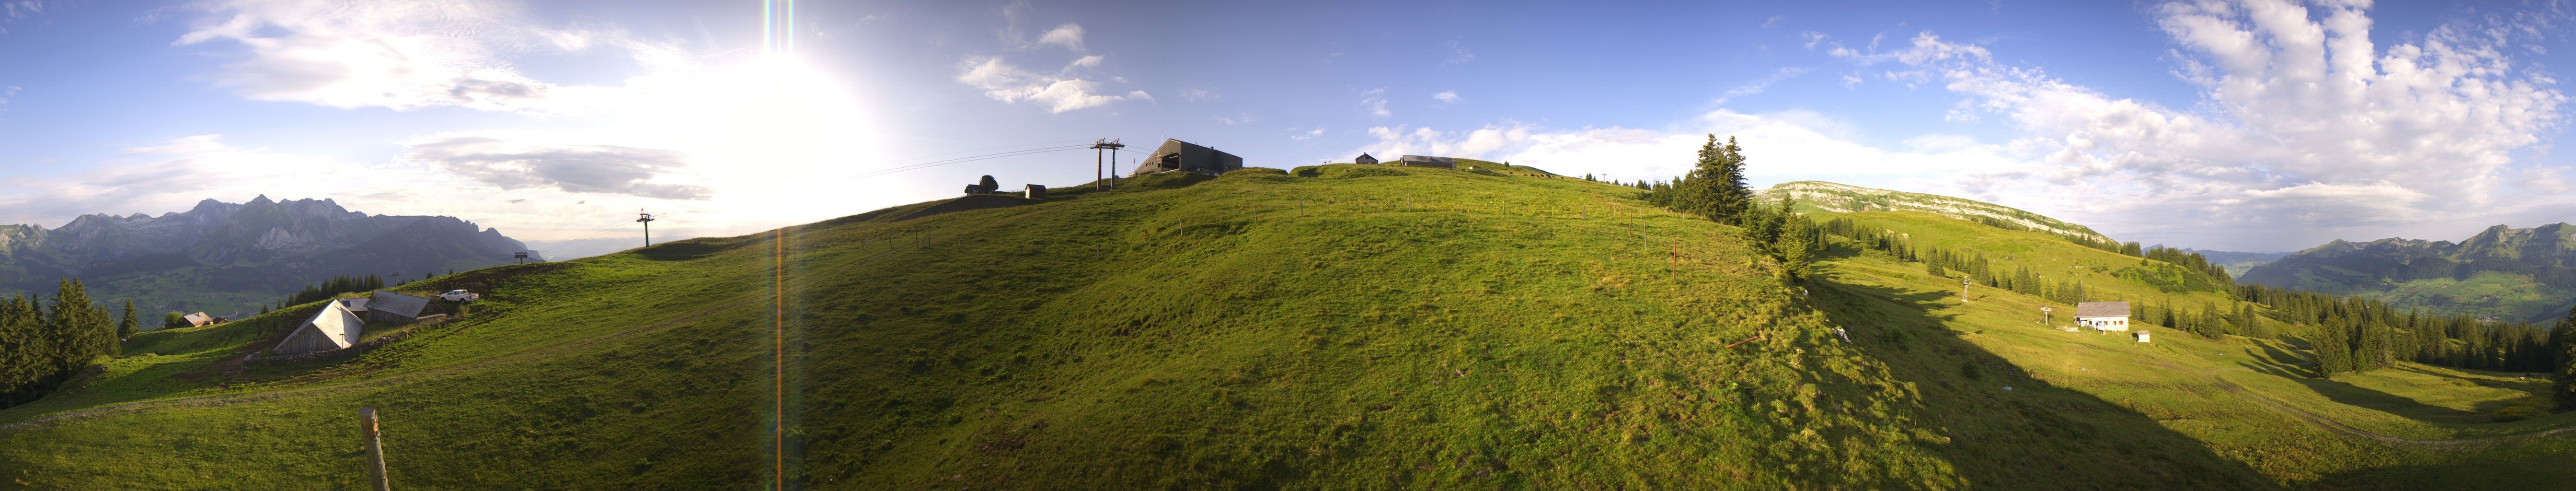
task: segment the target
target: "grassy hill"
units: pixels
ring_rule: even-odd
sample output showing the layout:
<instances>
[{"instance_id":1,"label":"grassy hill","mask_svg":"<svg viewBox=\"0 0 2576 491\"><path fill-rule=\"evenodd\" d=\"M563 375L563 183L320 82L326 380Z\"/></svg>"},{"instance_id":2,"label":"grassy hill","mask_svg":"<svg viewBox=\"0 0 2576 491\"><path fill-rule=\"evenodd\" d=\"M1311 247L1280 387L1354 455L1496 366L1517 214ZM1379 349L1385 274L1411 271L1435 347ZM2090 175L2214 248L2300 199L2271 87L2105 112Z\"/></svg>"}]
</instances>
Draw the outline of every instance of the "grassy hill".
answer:
<instances>
[{"instance_id":1,"label":"grassy hill","mask_svg":"<svg viewBox=\"0 0 2576 491\"><path fill-rule=\"evenodd\" d=\"M1044 202L992 195L914 204L743 237L694 239L582 260L485 268L407 286L417 292L470 286L488 293L464 320L412 328L407 338L344 361L272 366L241 363L319 304L229 324L147 333L128 341L126 354L47 399L0 412L0 485L33 488L359 488L356 408L382 409L393 480L401 488L756 488L780 471L793 486L826 489L1027 488L2096 488L2187 489L2420 484L2480 459L2533 466L2566 463L2562 439L2514 440L2465 452L2374 440L2307 424L2301 413L2404 438L2490 438L2568 424L2565 416L2486 424L2477 412L2531 397L2503 375L2432 370L2307 383L2295 344L2168 334L2149 347L2037 325L2030 298L1982 290L1961 304L1952 281L1848 243L1830 252L1814 285L1785 287L1732 228L1647 207L1627 188L1476 161L1477 171L1350 165L1145 176L1107 193L1065 186ZM2127 258L2040 233L2011 231L1917 212L1855 213L1851 217L1928 241L2075 276L2124 295L2172 295L2103 270ZM2547 483L2541 475L2496 472L2493 483ZM770 445L773 421L789 436L784 449Z\"/></svg>"}]
</instances>

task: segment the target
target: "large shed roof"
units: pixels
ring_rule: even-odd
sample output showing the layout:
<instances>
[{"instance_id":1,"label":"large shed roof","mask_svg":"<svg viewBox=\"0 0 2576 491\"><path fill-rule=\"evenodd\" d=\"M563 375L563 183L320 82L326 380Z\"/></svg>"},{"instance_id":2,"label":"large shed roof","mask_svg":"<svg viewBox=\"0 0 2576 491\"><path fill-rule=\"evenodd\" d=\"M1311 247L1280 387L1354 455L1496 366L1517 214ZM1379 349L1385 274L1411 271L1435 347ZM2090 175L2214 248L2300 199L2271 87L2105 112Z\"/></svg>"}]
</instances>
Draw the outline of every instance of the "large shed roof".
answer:
<instances>
[{"instance_id":1,"label":"large shed roof","mask_svg":"<svg viewBox=\"0 0 2576 491\"><path fill-rule=\"evenodd\" d=\"M2096 317L2122 317L2131 315L2131 308L2128 301L2115 301L2113 302L2082 302L2078 304L2075 316L2079 318Z\"/></svg>"},{"instance_id":2,"label":"large shed roof","mask_svg":"<svg viewBox=\"0 0 2576 491\"><path fill-rule=\"evenodd\" d=\"M376 312L381 312L406 317L418 317L429 304L429 298L398 293L389 291L380 290L373 293L366 305L369 310Z\"/></svg>"}]
</instances>

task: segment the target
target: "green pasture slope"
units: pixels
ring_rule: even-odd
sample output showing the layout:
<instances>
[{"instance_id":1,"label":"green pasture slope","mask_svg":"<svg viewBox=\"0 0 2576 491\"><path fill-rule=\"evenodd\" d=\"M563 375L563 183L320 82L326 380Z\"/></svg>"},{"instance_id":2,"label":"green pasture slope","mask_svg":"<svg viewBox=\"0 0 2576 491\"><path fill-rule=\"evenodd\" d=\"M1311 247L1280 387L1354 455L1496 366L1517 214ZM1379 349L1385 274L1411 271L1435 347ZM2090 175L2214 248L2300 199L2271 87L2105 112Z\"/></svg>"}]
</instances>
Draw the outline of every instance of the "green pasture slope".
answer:
<instances>
[{"instance_id":1,"label":"green pasture slope","mask_svg":"<svg viewBox=\"0 0 2576 491\"><path fill-rule=\"evenodd\" d=\"M2530 394L2507 376L2427 369L2314 382L2298 377L2296 345L2163 334L2151 348L2037 326L2030 299L1988 291L1963 304L1919 266L1838 247L1806 289L1783 286L1733 228L1646 207L1629 188L1465 160L1477 170L1347 165L1126 179L1115 192L1060 187L1043 203L993 195L908 205L750 236L688 240L582 260L478 269L404 287L415 292L474 286L488 293L470 316L345 361L282 366L240 364L318 303L230 324L139 334L120 357L47 399L0 413L0 487L274 489L363 488L354 414L361 405L382 409L394 485L412 489L586 488L685 489L765 487L781 449L790 486L816 489L1117 488L2222 489L2424 483L2477 462L2564 466L2560 439L2424 447L2327 432L2270 404L2404 438L2488 438L2565 425L2563 416L2489 424L2474 415ZM1875 224L1987 243L1989 258L2074 267L2098 251L1928 215L1884 214ZM785 387L787 448L771 447L772 392ZM773 322L784 320L786 377L772 376ZM2545 483L2536 471L2476 473L2500 483Z\"/></svg>"},{"instance_id":2,"label":"green pasture slope","mask_svg":"<svg viewBox=\"0 0 2576 491\"><path fill-rule=\"evenodd\" d=\"M1926 390L1928 400L1956 396L2001 398L2064 418L2068 427L2141 432L2160 438L2178 435L2241 468L2250 469L2285 487L2327 489L2543 489L2564 487L2555 471L2576 463L2576 443L2567 436L2539 437L2542 431L2576 425L2576 414L2497 423L2514 406L2546 407L2543 381L2521 379L2522 374L2471 371L2404 363L2400 367L2318 380L2300 326L2274 325L2289 341L2244 338L2206 339L2175 329L2151 328L2151 343L2137 344L2124 335L2060 331L2072 306L1993 289L1978 288L1962 303L1957 279L1929 277L1922 266L1838 241L1819 266L1814 304L1850 331L1865 353L1900 370L1958 375L1957 384L2016 387L2007 395L1976 391ZM2169 292L2107 274L2139 259L2086 248L2047 234L2004 230L1917 212L1870 212L1832 215L1913 235L1918 243L1982 251L2002 267L2028 266L2053 278L2068 277L2133 300L2173 299L2175 306L2223 301L2213 292ZM2035 432L2012 435L2041 444L2091 445ZM1964 414L1944 426L1971 427L1986 415ZM2042 305L2056 308L2053 325L2042 325ZM1927 348L1966 356L1930 357L1918 355ZM2128 466L2138 459L2123 457L2095 465ZM2333 423L2354 431L2332 431Z\"/></svg>"}]
</instances>

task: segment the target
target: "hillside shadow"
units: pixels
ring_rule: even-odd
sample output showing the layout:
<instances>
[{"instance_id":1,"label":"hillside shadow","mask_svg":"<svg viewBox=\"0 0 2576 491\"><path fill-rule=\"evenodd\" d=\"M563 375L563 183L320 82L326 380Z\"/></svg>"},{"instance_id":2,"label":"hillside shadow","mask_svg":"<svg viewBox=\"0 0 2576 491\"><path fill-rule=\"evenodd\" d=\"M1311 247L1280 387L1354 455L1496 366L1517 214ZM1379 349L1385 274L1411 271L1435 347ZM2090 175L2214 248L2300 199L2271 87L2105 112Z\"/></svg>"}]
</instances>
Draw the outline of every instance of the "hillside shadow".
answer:
<instances>
[{"instance_id":1,"label":"hillside shadow","mask_svg":"<svg viewBox=\"0 0 2576 491\"><path fill-rule=\"evenodd\" d=\"M1810 302L1838 325L1850 330L1853 344L1888 365L1896 378L1918 386L1925 406L1922 415L1951 439L1941 449L1971 489L2276 489L2278 484L2245 464L2221 456L2201 441L2162 426L2151 417L2080 391L2058 387L2033 377L2005 358L1969 342L1944 324L1957 316L1934 313L1931 307L1951 294L1835 282L1820 274L1812 284Z\"/></svg>"}]
</instances>

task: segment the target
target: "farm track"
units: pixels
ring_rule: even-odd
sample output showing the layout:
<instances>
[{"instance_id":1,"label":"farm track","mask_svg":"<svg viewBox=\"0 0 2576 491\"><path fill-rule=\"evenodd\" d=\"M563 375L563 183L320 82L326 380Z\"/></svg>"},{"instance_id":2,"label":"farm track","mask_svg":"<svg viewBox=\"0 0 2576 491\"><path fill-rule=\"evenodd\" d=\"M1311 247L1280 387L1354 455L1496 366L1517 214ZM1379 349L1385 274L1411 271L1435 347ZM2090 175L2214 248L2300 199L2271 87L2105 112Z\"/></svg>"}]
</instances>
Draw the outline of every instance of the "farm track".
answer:
<instances>
[{"instance_id":1,"label":"farm track","mask_svg":"<svg viewBox=\"0 0 2576 491\"><path fill-rule=\"evenodd\" d=\"M757 295L748 294L695 311L668 318L664 321L503 355L428 369L417 372L381 377L340 378L344 383L242 394L223 394L139 401L112 406L57 414L0 425L0 432L33 425L104 414L146 411L164 407L199 407L260 401L285 397L333 393L377 384L432 379L473 371L499 364L555 353L576 347L593 347L636 335L663 331L727 308L743 306L734 302L751 300L755 297L764 297L770 292L762 291Z\"/></svg>"}]
</instances>

